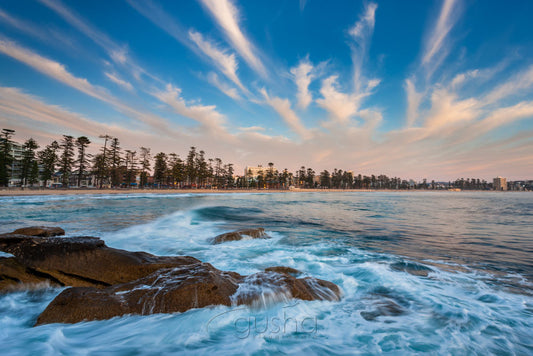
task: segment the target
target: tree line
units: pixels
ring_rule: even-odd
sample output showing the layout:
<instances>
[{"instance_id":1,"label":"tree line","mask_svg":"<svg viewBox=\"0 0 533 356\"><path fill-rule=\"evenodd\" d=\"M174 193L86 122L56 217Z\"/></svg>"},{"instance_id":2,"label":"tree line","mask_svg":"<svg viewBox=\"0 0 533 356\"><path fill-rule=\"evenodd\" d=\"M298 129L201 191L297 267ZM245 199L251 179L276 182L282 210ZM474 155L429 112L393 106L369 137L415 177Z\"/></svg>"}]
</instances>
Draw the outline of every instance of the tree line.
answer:
<instances>
[{"instance_id":1,"label":"tree line","mask_svg":"<svg viewBox=\"0 0 533 356\"><path fill-rule=\"evenodd\" d=\"M37 142L32 137L22 144L22 160L18 164L18 175L21 186L32 186L41 180L45 187L56 175L60 177L62 187L73 185L80 186L82 181L90 175L94 178L93 185L100 188L107 187L130 187L137 184L142 188L150 186L161 187L195 187L199 188L216 187L226 188L235 186L233 163L225 163L219 158L207 158L204 151L192 146L184 160L176 154L160 152L152 157L150 148L140 147L138 151L123 149L118 138L106 134L98 136L104 142L95 155L88 153L88 147L92 142L85 136L75 137L68 135L63 135L61 140L50 143L41 150ZM0 138L0 186L7 186L12 175L15 159L13 152L14 143L12 140L15 130L3 129Z\"/></svg>"},{"instance_id":2,"label":"tree line","mask_svg":"<svg viewBox=\"0 0 533 356\"><path fill-rule=\"evenodd\" d=\"M39 145L32 137L22 144L22 156L18 163L18 174L21 186L32 186L41 180L46 187L54 178L59 179L62 187L81 186L83 180L88 176L93 177L92 185L96 187L129 187L133 186L163 188L224 188L287 189L291 187L337 189L436 189L459 188L465 190L485 190L492 189L492 184L476 178L460 178L453 182L441 183L423 181L418 183L397 177L389 177L385 175L354 175L353 172L336 168L331 172L327 170L317 173L313 169L302 166L294 173L284 169L280 171L276 170L272 162L254 174L250 171L235 179L233 163L225 163L219 158L206 158L205 152L192 146L183 160L178 154L160 152L152 156L151 148L141 147L137 150L122 149L118 138L106 134L99 136L103 143L95 155L88 153L88 147L93 143L85 136L76 137L65 135L58 141L54 141L40 149ZM0 138L0 186L8 186L9 178L13 175L14 155L12 151L14 130L3 129Z\"/></svg>"}]
</instances>

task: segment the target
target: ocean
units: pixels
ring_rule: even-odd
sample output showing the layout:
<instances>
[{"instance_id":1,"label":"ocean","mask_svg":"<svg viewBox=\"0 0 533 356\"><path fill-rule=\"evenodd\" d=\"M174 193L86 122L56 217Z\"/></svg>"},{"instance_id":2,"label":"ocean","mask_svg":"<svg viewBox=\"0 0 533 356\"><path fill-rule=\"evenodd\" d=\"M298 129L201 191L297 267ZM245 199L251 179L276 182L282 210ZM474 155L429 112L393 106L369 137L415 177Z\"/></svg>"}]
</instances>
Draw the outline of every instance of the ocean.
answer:
<instances>
[{"instance_id":1,"label":"ocean","mask_svg":"<svg viewBox=\"0 0 533 356\"><path fill-rule=\"evenodd\" d=\"M343 296L340 302L320 301L278 300L260 308L215 306L180 313L143 316L125 316L103 321L33 326L37 317L62 289L48 288L0 295L0 355L115 354L119 355L200 354L405 354L420 353L461 355L482 354L533 355L533 193L470 192L300 192L296 193L86 195L0 197L0 233L31 225L61 226L69 236L99 236L111 247L163 255L190 255L223 270L251 274L272 266L289 266L315 277L334 282L341 288ZM264 227L271 239L251 239L211 245L209 239L221 233L250 227Z\"/></svg>"}]
</instances>

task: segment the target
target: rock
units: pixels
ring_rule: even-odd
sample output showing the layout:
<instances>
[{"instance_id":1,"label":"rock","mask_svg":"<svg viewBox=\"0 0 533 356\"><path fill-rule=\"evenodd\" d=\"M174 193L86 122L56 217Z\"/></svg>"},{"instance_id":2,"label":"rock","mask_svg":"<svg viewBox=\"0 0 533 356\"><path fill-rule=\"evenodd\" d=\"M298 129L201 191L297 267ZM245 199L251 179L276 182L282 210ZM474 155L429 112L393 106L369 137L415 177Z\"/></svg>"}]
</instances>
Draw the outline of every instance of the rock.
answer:
<instances>
[{"instance_id":1,"label":"rock","mask_svg":"<svg viewBox=\"0 0 533 356\"><path fill-rule=\"evenodd\" d=\"M47 237L60 236L65 235L65 231L62 228L58 227L32 226L34 227L30 227L22 228L16 230L11 234L16 234L20 235L40 237Z\"/></svg>"},{"instance_id":2,"label":"rock","mask_svg":"<svg viewBox=\"0 0 533 356\"><path fill-rule=\"evenodd\" d=\"M403 262L397 262L390 265L391 269L397 271L401 271L406 272L413 275L422 277L426 277L430 274L429 273L434 271L432 269L423 265L415 263L402 261Z\"/></svg>"},{"instance_id":3,"label":"rock","mask_svg":"<svg viewBox=\"0 0 533 356\"><path fill-rule=\"evenodd\" d=\"M0 259L0 274L4 279L13 281L17 279L22 283L33 280L34 275L48 279L51 283L63 286L86 286L103 287L132 281L148 275L160 269L181 266L200 262L196 258L184 256L174 257L161 257L142 252L133 252L106 247L104 241L94 237L77 237L69 238L47 237L42 238L8 234L0 237L0 250L15 255L14 259L23 266L30 275L25 278L19 278L20 274L16 275L11 274L7 268L4 259Z\"/></svg>"},{"instance_id":4,"label":"rock","mask_svg":"<svg viewBox=\"0 0 533 356\"><path fill-rule=\"evenodd\" d=\"M11 233L0 235L0 251L10 254L14 257L0 257L0 292L7 292L18 289L39 286L72 286L59 294L38 318L37 325L56 322L73 323L85 320L100 320L128 314L145 314L179 312L214 305L260 305L269 300L273 301L291 298L306 300L340 300L340 290L335 284L311 277L295 278L300 272L290 267L271 267L265 271L248 276L243 276L237 273L221 271L209 264L187 256L166 257L153 255L143 252L132 252L108 247L101 239L94 237L72 237L68 238L47 236L41 237ZM239 235L247 235L256 238L265 238L264 229L253 229L235 232ZM57 231L39 232L33 228L28 233L45 234L60 233Z\"/></svg>"},{"instance_id":5,"label":"rock","mask_svg":"<svg viewBox=\"0 0 533 356\"><path fill-rule=\"evenodd\" d=\"M157 313L183 312L190 309L205 307L211 305L231 305L231 296L238 288L237 282L243 277L235 273L219 271L209 264L205 263L197 263L189 266L163 269L136 281L109 287L104 289L76 287L65 290L54 299L38 318L36 325L51 323L74 323L86 320L101 320L128 314L147 315Z\"/></svg>"},{"instance_id":6,"label":"rock","mask_svg":"<svg viewBox=\"0 0 533 356\"><path fill-rule=\"evenodd\" d=\"M291 298L306 300L340 300L340 289L333 283L312 278L297 279L289 275L270 272L262 272L248 276L242 276L236 273L220 271L209 264L201 262L181 267L162 269L148 276L132 282L100 289L96 288L79 287L66 289L54 299L38 318L36 325L52 323L73 323L92 320L100 320L128 314L149 315L147 314L182 312L190 309L218 305L256 305L267 298L273 301Z\"/></svg>"},{"instance_id":7,"label":"rock","mask_svg":"<svg viewBox=\"0 0 533 356\"><path fill-rule=\"evenodd\" d=\"M274 272L287 274L291 275L295 277L301 274L302 274L302 272L296 269L290 267L282 266L277 266L273 267L269 267L265 269L265 272Z\"/></svg>"},{"instance_id":8,"label":"rock","mask_svg":"<svg viewBox=\"0 0 533 356\"><path fill-rule=\"evenodd\" d=\"M398 316L402 315L406 313L406 309L400 305L395 302L391 300L386 299L378 302L375 304L373 309L369 311L363 311L360 313L363 318L368 321L375 321L378 317L383 316Z\"/></svg>"},{"instance_id":9,"label":"rock","mask_svg":"<svg viewBox=\"0 0 533 356\"><path fill-rule=\"evenodd\" d=\"M211 242L214 244L219 244L224 242L240 240L248 236L254 239L259 238L270 238L265 232L264 228L256 228L252 229L247 229L230 232L219 235L213 238Z\"/></svg>"},{"instance_id":10,"label":"rock","mask_svg":"<svg viewBox=\"0 0 533 356\"><path fill-rule=\"evenodd\" d=\"M14 258L0 258L0 292L10 292L22 289L29 289L38 288L46 286L60 286L58 284L48 278L31 269L26 267L20 263Z\"/></svg>"}]
</instances>

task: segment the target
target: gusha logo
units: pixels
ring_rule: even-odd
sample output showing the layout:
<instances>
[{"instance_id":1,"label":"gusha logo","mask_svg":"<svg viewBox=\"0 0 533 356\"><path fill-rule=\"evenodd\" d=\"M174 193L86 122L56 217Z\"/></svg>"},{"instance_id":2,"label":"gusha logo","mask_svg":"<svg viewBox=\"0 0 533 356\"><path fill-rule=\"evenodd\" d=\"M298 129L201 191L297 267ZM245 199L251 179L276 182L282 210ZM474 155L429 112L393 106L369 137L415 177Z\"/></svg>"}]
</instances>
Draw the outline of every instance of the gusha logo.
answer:
<instances>
[{"instance_id":1,"label":"gusha logo","mask_svg":"<svg viewBox=\"0 0 533 356\"><path fill-rule=\"evenodd\" d=\"M234 330L236 338L245 339L249 337L262 337L275 338L290 333L295 333L312 336L318 334L318 316L292 315L289 310L299 304L297 301L295 304L288 305L283 307L282 315L269 316L268 314L262 315L250 314L246 316L235 316L230 325ZM210 319L207 324L207 330L209 333L211 324L217 319L224 317L231 317L237 312L250 309L247 307L240 307L219 314Z\"/></svg>"}]
</instances>

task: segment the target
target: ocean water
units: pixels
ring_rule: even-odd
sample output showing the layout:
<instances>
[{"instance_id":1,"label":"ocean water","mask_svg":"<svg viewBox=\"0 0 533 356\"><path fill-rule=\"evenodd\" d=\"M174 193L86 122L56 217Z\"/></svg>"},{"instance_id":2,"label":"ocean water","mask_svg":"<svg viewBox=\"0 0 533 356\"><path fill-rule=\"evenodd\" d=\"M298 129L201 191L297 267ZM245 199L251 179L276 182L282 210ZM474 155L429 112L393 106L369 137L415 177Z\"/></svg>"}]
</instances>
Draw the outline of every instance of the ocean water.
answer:
<instances>
[{"instance_id":1,"label":"ocean water","mask_svg":"<svg viewBox=\"0 0 533 356\"><path fill-rule=\"evenodd\" d=\"M68 236L89 235L101 237L108 246L163 255L191 255L220 269L250 274L271 266L290 266L312 276L335 282L343 291L341 302L318 301L308 302L273 297L260 307L214 307L190 310L184 313L118 317L110 320L32 327L37 317L62 289L50 288L0 295L0 355L117 354L121 355L180 354L272 354L276 353L317 354L400 354L419 353L463 355L482 354L533 355L533 193L374 192L335 192L336 193L118 195L0 197L0 234L23 226L39 224L64 227ZM242 240L213 246L208 243L209 238L224 232L247 227L264 227L272 239Z\"/></svg>"}]
</instances>

